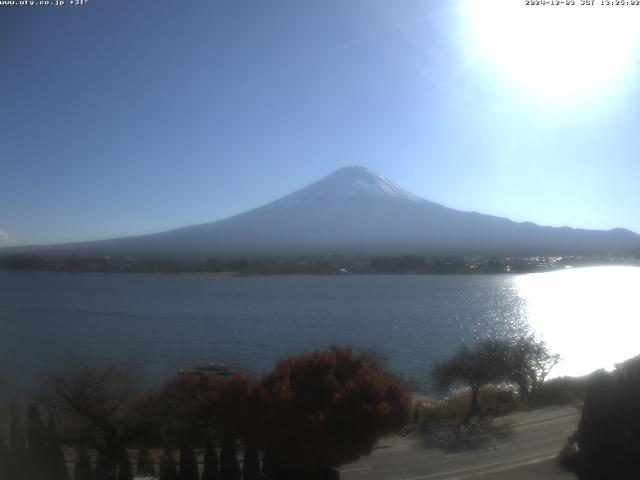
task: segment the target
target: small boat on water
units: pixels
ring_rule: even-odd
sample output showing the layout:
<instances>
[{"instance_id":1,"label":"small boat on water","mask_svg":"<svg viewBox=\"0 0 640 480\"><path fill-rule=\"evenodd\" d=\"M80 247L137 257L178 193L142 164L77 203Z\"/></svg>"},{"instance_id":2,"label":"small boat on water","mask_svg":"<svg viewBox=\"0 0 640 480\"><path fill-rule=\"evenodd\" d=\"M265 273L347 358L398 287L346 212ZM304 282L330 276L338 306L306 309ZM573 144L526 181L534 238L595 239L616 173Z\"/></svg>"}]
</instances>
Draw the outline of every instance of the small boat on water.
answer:
<instances>
[{"instance_id":1,"label":"small boat on water","mask_svg":"<svg viewBox=\"0 0 640 480\"><path fill-rule=\"evenodd\" d=\"M188 369L179 370L178 374L185 375L209 375L217 377L228 377L239 374L240 371L229 366L224 364L214 363L208 363L210 364L201 365Z\"/></svg>"}]
</instances>

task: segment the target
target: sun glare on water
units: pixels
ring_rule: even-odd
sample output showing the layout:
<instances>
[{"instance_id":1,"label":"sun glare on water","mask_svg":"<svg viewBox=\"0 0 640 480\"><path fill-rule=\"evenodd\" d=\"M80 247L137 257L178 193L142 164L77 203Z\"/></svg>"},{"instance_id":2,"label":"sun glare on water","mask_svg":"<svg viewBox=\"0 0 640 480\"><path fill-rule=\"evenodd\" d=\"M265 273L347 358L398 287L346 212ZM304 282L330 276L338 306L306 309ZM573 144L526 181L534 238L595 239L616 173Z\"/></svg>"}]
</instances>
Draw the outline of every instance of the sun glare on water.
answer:
<instances>
[{"instance_id":1,"label":"sun glare on water","mask_svg":"<svg viewBox=\"0 0 640 480\"><path fill-rule=\"evenodd\" d=\"M599 368L612 368L614 364L640 354L640 302L637 289L640 285L640 267L592 267L537 274L518 276L515 282L521 297L525 300L528 320L533 329L538 331L554 352L562 356L561 362L553 372L554 376L587 374Z\"/></svg>"},{"instance_id":2,"label":"sun glare on water","mask_svg":"<svg viewBox=\"0 0 640 480\"><path fill-rule=\"evenodd\" d=\"M590 5L582 4L581 0L575 0L575 5L530 5L524 0L464 0L462 6L471 42L476 53L503 76L539 96L556 98L589 95L606 88L616 88L615 81L622 81L630 70L640 42L640 5L632 6L603 5L601 0L596 0Z\"/></svg>"}]
</instances>

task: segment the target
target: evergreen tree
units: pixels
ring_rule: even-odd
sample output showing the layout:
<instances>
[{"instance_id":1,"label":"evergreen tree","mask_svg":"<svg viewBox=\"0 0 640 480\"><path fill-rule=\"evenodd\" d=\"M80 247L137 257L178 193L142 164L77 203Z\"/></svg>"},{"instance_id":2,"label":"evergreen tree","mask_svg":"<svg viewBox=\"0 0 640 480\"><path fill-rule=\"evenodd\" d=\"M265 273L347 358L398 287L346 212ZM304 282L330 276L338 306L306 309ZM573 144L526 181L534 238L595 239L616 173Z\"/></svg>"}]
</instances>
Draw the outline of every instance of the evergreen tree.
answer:
<instances>
[{"instance_id":1,"label":"evergreen tree","mask_svg":"<svg viewBox=\"0 0 640 480\"><path fill-rule=\"evenodd\" d=\"M76 446L74 468L74 473L73 480L94 480L92 468L89 456L87 451L85 447L81 444Z\"/></svg>"},{"instance_id":2,"label":"evergreen tree","mask_svg":"<svg viewBox=\"0 0 640 480\"><path fill-rule=\"evenodd\" d=\"M179 480L198 480L199 476L197 463L193 449L185 442L181 448L179 464Z\"/></svg>"},{"instance_id":3,"label":"evergreen tree","mask_svg":"<svg viewBox=\"0 0 640 480\"><path fill-rule=\"evenodd\" d=\"M280 476L279 476L277 467L273 459L273 454L268 450L263 451L263 476L264 480L279 480Z\"/></svg>"},{"instance_id":4,"label":"evergreen tree","mask_svg":"<svg viewBox=\"0 0 640 480\"><path fill-rule=\"evenodd\" d=\"M220 462L220 480L241 480L241 471L238 463L234 435L226 428L223 433L223 441Z\"/></svg>"},{"instance_id":5,"label":"evergreen tree","mask_svg":"<svg viewBox=\"0 0 640 480\"><path fill-rule=\"evenodd\" d=\"M28 458L30 478L34 480L48 480L49 474L47 451L45 439L45 432L43 423L38 409L36 405L30 405L28 409L27 418L27 432Z\"/></svg>"},{"instance_id":6,"label":"evergreen tree","mask_svg":"<svg viewBox=\"0 0 640 480\"><path fill-rule=\"evenodd\" d=\"M141 445L138 452L137 463L137 467L136 471L138 476L151 476L155 475L155 471L153 463L148 450L144 445Z\"/></svg>"},{"instance_id":7,"label":"evergreen tree","mask_svg":"<svg viewBox=\"0 0 640 480\"><path fill-rule=\"evenodd\" d=\"M128 452L124 450L121 456L118 467L118 471L117 480L133 480L133 473Z\"/></svg>"},{"instance_id":8,"label":"evergreen tree","mask_svg":"<svg viewBox=\"0 0 640 480\"><path fill-rule=\"evenodd\" d=\"M9 469L9 463L10 459L9 452L8 448L5 442L4 436L1 427L0 429L0 479L8 478L12 478Z\"/></svg>"},{"instance_id":9,"label":"evergreen tree","mask_svg":"<svg viewBox=\"0 0 640 480\"><path fill-rule=\"evenodd\" d=\"M206 435L204 451L204 460L202 480L219 480L219 473L218 458L213 436L210 432Z\"/></svg>"},{"instance_id":10,"label":"evergreen tree","mask_svg":"<svg viewBox=\"0 0 640 480\"><path fill-rule=\"evenodd\" d=\"M243 459L242 478L244 480L260 480L260 468L257 448L251 443L246 443Z\"/></svg>"},{"instance_id":11,"label":"evergreen tree","mask_svg":"<svg viewBox=\"0 0 640 480\"><path fill-rule=\"evenodd\" d=\"M64 449L59 437L53 413L49 411L47 429L47 450L49 477L50 480L69 480L69 475L64 454Z\"/></svg>"},{"instance_id":12,"label":"evergreen tree","mask_svg":"<svg viewBox=\"0 0 640 480\"><path fill-rule=\"evenodd\" d=\"M28 473L27 469L28 465L25 442L20 422L18 408L15 402L12 402L10 412L10 448L9 452L11 472L14 480L28 480Z\"/></svg>"},{"instance_id":13,"label":"evergreen tree","mask_svg":"<svg viewBox=\"0 0 640 480\"><path fill-rule=\"evenodd\" d=\"M160 480L178 480L178 475L175 460L173 454L170 449L165 449L161 459L160 470Z\"/></svg>"},{"instance_id":14,"label":"evergreen tree","mask_svg":"<svg viewBox=\"0 0 640 480\"><path fill-rule=\"evenodd\" d=\"M116 480L117 465L115 465L112 459L108 458L102 453L98 453L95 470L95 480Z\"/></svg>"}]
</instances>

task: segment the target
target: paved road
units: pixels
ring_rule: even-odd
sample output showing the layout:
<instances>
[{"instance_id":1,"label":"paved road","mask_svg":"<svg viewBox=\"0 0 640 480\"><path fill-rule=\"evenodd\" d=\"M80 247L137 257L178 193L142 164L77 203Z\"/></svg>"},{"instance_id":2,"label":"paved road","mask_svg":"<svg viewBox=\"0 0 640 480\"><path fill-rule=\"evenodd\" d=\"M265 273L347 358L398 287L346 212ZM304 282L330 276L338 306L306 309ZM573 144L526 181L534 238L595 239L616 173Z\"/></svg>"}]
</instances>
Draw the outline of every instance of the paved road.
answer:
<instances>
[{"instance_id":1,"label":"paved road","mask_svg":"<svg viewBox=\"0 0 640 480\"><path fill-rule=\"evenodd\" d=\"M479 451L465 451L450 453L435 449L428 449L418 439L394 438L383 441L385 445L357 462L340 468L342 480L460 480L471 478L522 480L536 479L551 480L567 480L576 479L573 475L565 473L555 464L554 459L568 437L576 428L580 413L576 407L558 407L526 413L519 413L502 418L511 428L513 436L502 444L494 445Z\"/></svg>"}]
</instances>

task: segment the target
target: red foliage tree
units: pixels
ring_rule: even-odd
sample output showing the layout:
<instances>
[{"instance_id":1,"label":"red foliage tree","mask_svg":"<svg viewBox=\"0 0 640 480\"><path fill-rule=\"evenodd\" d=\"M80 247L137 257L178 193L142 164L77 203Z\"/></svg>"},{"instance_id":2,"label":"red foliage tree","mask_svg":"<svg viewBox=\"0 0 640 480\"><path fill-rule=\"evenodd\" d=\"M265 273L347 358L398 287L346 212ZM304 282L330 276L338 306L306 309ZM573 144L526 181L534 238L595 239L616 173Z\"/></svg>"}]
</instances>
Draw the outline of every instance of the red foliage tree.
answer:
<instances>
[{"instance_id":1,"label":"red foliage tree","mask_svg":"<svg viewBox=\"0 0 640 480\"><path fill-rule=\"evenodd\" d=\"M254 403L257 384L252 378L241 374L237 374L223 379L219 379L217 383L217 394L214 401L215 421L216 425L219 429L229 431L234 435L244 438L252 434L256 420L256 411Z\"/></svg>"},{"instance_id":2,"label":"red foliage tree","mask_svg":"<svg viewBox=\"0 0 640 480\"><path fill-rule=\"evenodd\" d=\"M303 475L307 478L319 478L331 467L355 460L372 449L379 437L397 431L408 422L411 412L411 402L408 390L392 377L378 368L370 356L357 353L348 348L334 347L324 351L307 354L280 361L273 372L263 380L256 394L255 404L259 410L259 442L266 449L270 461L287 477Z\"/></svg>"},{"instance_id":3,"label":"red foliage tree","mask_svg":"<svg viewBox=\"0 0 640 480\"><path fill-rule=\"evenodd\" d=\"M160 412L165 430L164 434L175 442L197 444L203 437L203 433L209 430L214 423L216 415L216 403L219 392L219 386L215 377L208 375L180 374L168 382L159 396Z\"/></svg>"},{"instance_id":4,"label":"red foliage tree","mask_svg":"<svg viewBox=\"0 0 640 480\"><path fill-rule=\"evenodd\" d=\"M216 377L212 375L187 373L178 375L168 382L159 396L160 400L160 415L164 416L166 424L174 431L181 435L181 441L198 438L198 444L205 436L212 427L219 431L228 431L234 435L244 436L252 430L251 424L254 420L249 405L256 383L249 377L239 374L224 378Z\"/></svg>"}]
</instances>

